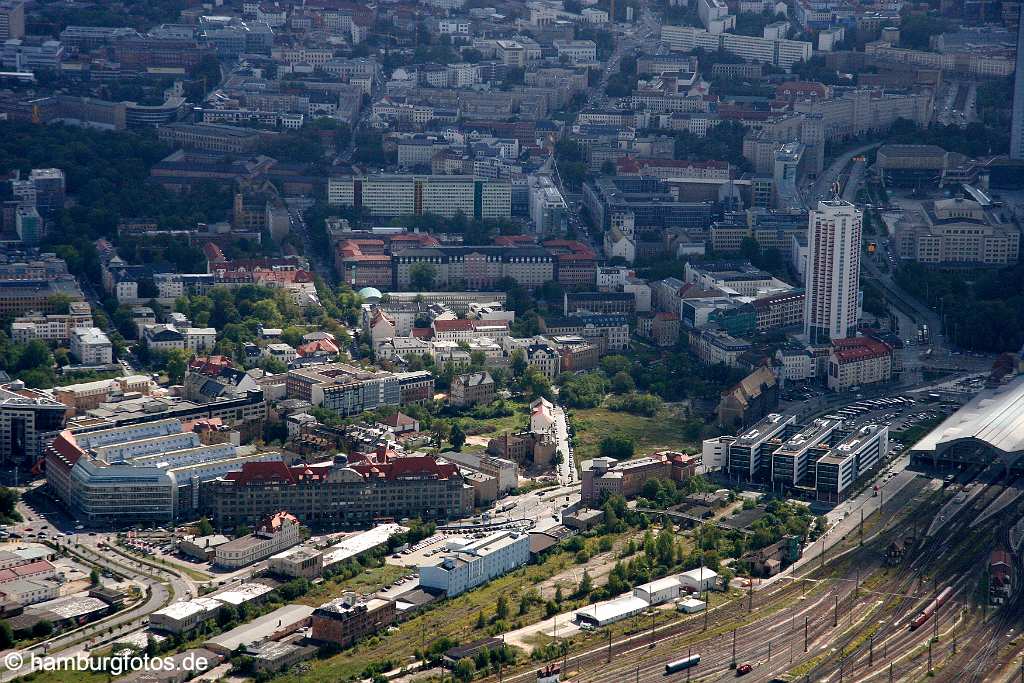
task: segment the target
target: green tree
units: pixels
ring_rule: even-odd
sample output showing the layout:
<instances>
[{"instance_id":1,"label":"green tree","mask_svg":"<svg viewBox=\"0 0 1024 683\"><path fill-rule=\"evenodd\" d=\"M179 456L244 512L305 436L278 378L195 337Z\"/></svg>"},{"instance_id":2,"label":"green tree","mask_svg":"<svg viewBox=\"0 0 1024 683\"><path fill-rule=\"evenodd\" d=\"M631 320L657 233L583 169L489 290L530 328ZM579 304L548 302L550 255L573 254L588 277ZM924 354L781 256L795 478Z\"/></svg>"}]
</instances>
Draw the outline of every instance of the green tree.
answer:
<instances>
[{"instance_id":1,"label":"green tree","mask_svg":"<svg viewBox=\"0 0 1024 683\"><path fill-rule=\"evenodd\" d=\"M189 356L186 351L179 349L171 349L167 354L166 370L169 381L173 384L179 384L183 382L187 367Z\"/></svg>"},{"instance_id":2,"label":"green tree","mask_svg":"<svg viewBox=\"0 0 1024 683\"><path fill-rule=\"evenodd\" d=\"M599 445L599 451L602 456L614 458L618 460L626 460L633 456L635 449L635 442L633 438L623 433L614 433L602 439Z\"/></svg>"},{"instance_id":3,"label":"green tree","mask_svg":"<svg viewBox=\"0 0 1024 683\"><path fill-rule=\"evenodd\" d=\"M436 274L436 269L434 265L429 263L415 263L410 270L410 283L413 288L418 291L431 291L434 286Z\"/></svg>"},{"instance_id":4,"label":"green tree","mask_svg":"<svg viewBox=\"0 0 1024 683\"><path fill-rule=\"evenodd\" d=\"M90 584L93 586L97 586L100 582L100 573L97 568L93 567L90 572Z\"/></svg>"},{"instance_id":5,"label":"green tree","mask_svg":"<svg viewBox=\"0 0 1024 683\"><path fill-rule=\"evenodd\" d=\"M483 610L479 610L476 622L476 629L480 630L485 628L487 623Z\"/></svg>"},{"instance_id":6,"label":"green tree","mask_svg":"<svg viewBox=\"0 0 1024 683\"><path fill-rule=\"evenodd\" d=\"M585 569L579 583L577 593L581 596L588 596L593 589L593 582L588 570Z\"/></svg>"},{"instance_id":7,"label":"green tree","mask_svg":"<svg viewBox=\"0 0 1024 683\"><path fill-rule=\"evenodd\" d=\"M525 352L521 349L514 349L511 355L511 365L513 376L518 378L523 376L527 367L527 362Z\"/></svg>"},{"instance_id":8,"label":"green tree","mask_svg":"<svg viewBox=\"0 0 1024 683\"><path fill-rule=\"evenodd\" d=\"M496 616L499 620L507 618L509 610L508 600L505 594L501 593L498 598L496 608Z\"/></svg>"},{"instance_id":9,"label":"green tree","mask_svg":"<svg viewBox=\"0 0 1024 683\"><path fill-rule=\"evenodd\" d=\"M464 657L457 662L454 668L454 676L460 681L466 682L471 681L476 671L474 661L468 657Z\"/></svg>"},{"instance_id":10,"label":"green tree","mask_svg":"<svg viewBox=\"0 0 1024 683\"><path fill-rule=\"evenodd\" d=\"M12 628L6 620L2 620L0 623L0 648L8 648L14 645L15 640Z\"/></svg>"},{"instance_id":11,"label":"green tree","mask_svg":"<svg viewBox=\"0 0 1024 683\"><path fill-rule=\"evenodd\" d=\"M208 518L204 516L199 521L197 524L197 534L200 536L208 536L214 534L214 527Z\"/></svg>"},{"instance_id":12,"label":"green tree","mask_svg":"<svg viewBox=\"0 0 1024 683\"><path fill-rule=\"evenodd\" d=\"M466 434L458 422L452 423L452 426L449 439L451 440L453 451L460 452L466 440Z\"/></svg>"}]
</instances>

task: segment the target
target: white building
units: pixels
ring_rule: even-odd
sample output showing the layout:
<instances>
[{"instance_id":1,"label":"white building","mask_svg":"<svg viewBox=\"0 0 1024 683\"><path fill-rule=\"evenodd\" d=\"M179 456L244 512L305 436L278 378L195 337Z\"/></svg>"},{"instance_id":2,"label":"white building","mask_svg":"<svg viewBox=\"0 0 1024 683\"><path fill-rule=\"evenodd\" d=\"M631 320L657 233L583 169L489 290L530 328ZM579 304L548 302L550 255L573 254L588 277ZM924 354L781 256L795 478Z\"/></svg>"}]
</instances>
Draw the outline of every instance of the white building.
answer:
<instances>
[{"instance_id":1,"label":"white building","mask_svg":"<svg viewBox=\"0 0 1024 683\"><path fill-rule=\"evenodd\" d=\"M288 512L279 512L266 519L254 533L231 541L218 547L215 552L215 564L223 567L235 569L251 565L302 542L301 527L298 520Z\"/></svg>"},{"instance_id":2,"label":"white building","mask_svg":"<svg viewBox=\"0 0 1024 683\"><path fill-rule=\"evenodd\" d=\"M705 568L696 568L677 575L681 588L693 592L703 592L716 589L718 584L718 574L712 570Z\"/></svg>"},{"instance_id":3,"label":"white building","mask_svg":"<svg viewBox=\"0 0 1024 683\"><path fill-rule=\"evenodd\" d=\"M536 232L541 235L560 234L568 228L569 209L564 197L549 175L531 175L528 179L528 184L530 215Z\"/></svg>"},{"instance_id":4,"label":"white building","mask_svg":"<svg viewBox=\"0 0 1024 683\"><path fill-rule=\"evenodd\" d=\"M193 352L203 352L212 351L216 343L216 328L203 328L187 327L184 331L186 349Z\"/></svg>"},{"instance_id":5,"label":"white building","mask_svg":"<svg viewBox=\"0 0 1024 683\"><path fill-rule=\"evenodd\" d=\"M596 62L596 42L588 40L554 40L553 45L559 57L566 57L570 64L591 64Z\"/></svg>"},{"instance_id":6,"label":"white building","mask_svg":"<svg viewBox=\"0 0 1024 683\"><path fill-rule=\"evenodd\" d=\"M529 560L529 535L518 531L506 530L491 534L481 539L472 540L453 538L446 541L449 552L437 566L421 566L419 570L421 587L443 591L450 598L526 564Z\"/></svg>"},{"instance_id":7,"label":"white building","mask_svg":"<svg viewBox=\"0 0 1024 683\"><path fill-rule=\"evenodd\" d=\"M69 314L29 314L15 318L11 325L12 340L17 343L25 343L34 339L39 339L61 342L70 340L72 330L76 328L90 328L94 326L90 307L87 302L82 301L69 303Z\"/></svg>"},{"instance_id":8,"label":"white building","mask_svg":"<svg viewBox=\"0 0 1024 683\"><path fill-rule=\"evenodd\" d=\"M580 609L574 613L574 620L581 625L586 625L593 628L600 628L641 613L649 609L649 603L644 599L634 596L624 596L615 599L596 603Z\"/></svg>"},{"instance_id":9,"label":"white building","mask_svg":"<svg viewBox=\"0 0 1024 683\"><path fill-rule=\"evenodd\" d=\"M809 212L808 253L805 283L805 334L812 343L852 337L857 330L861 241L862 235L862 212L849 202L839 199L819 201L817 209Z\"/></svg>"},{"instance_id":10,"label":"white building","mask_svg":"<svg viewBox=\"0 0 1024 683\"><path fill-rule=\"evenodd\" d=\"M212 598L200 597L191 600L174 602L150 615L150 628L157 630L177 634L188 632L203 622L213 618L224 604Z\"/></svg>"},{"instance_id":11,"label":"white building","mask_svg":"<svg viewBox=\"0 0 1024 683\"><path fill-rule=\"evenodd\" d=\"M633 592L634 596L643 599L653 606L673 600L679 597L681 586L678 576L669 576L635 587Z\"/></svg>"},{"instance_id":12,"label":"white building","mask_svg":"<svg viewBox=\"0 0 1024 683\"><path fill-rule=\"evenodd\" d=\"M99 328L93 327L86 328L75 328L72 332L70 347L72 354L84 365L103 365L112 363L112 344L110 340Z\"/></svg>"}]
</instances>

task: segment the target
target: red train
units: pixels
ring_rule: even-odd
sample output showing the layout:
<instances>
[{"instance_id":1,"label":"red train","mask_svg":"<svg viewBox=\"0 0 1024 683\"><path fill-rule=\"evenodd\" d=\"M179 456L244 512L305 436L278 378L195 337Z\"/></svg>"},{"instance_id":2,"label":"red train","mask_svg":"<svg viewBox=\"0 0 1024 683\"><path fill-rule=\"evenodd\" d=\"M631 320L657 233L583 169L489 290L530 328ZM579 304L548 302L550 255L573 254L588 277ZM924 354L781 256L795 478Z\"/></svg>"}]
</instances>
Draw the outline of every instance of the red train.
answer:
<instances>
[{"instance_id":1,"label":"red train","mask_svg":"<svg viewBox=\"0 0 1024 683\"><path fill-rule=\"evenodd\" d=\"M910 621L910 630L912 631L923 625L953 594L953 588L946 586L932 602L931 602L916 616Z\"/></svg>"}]
</instances>

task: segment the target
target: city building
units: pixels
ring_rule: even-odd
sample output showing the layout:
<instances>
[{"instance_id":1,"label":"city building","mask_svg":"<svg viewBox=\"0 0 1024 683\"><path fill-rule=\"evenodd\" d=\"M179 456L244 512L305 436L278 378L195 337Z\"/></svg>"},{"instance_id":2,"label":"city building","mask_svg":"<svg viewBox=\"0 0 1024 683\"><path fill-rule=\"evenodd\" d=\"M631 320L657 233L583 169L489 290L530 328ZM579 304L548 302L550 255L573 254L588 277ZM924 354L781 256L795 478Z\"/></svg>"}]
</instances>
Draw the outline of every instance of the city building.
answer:
<instances>
[{"instance_id":1,"label":"city building","mask_svg":"<svg viewBox=\"0 0 1024 683\"><path fill-rule=\"evenodd\" d=\"M738 363L739 357L752 348L752 344L747 340L733 337L725 331L712 326L698 328L689 329L689 350L700 359L706 365L722 364L734 368Z\"/></svg>"},{"instance_id":2,"label":"city building","mask_svg":"<svg viewBox=\"0 0 1024 683\"><path fill-rule=\"evenodd\" d=\"M477 179L472 176L448 175L369 175L365 176L337 176L329 178L327 194L329 204L339 206L357 206L374 216L400 216L432 214L450 218L460 213L468 219L483 219L506 218L511 215L511 187L508 181Z\"/></svg>"},{"instance_id":3,"label":"city building","mask_svg":"<svg viewBox=\"0 0 1024 683\"><path fill-rule=\"evenodd\" d=\"M772 413L737 436L723 436L705 440L703 444L702 457L703 466L709 470L722 470L731 478L747 482L767 476L770 471L771 454L787 431L794 429L795 416Z\"/></svg>"},{"instance_id":4,"label":"city building","mask_svg":"<svg viewBox=\"0 0 1024 683\"><path fill-rule=\"evenodd\" d=\"M11 324L11 338L16 343L25 343L33 339L58 342L70 342L72 330L76 328L93 328L93 321L90 304L84 301L73 301L68 304L68 313L57 313L46 315L35 313L16 317Z\"/></svg>"},{"instance_id":5,"label":"city building","mask_svg":"<svg viewBox=\"0 0 1024 683\"><path fill-rule=\"evenodd\" d=\"M83 431L63 430L45 449L47 486L77 518L90 525L122 526L141 523L166 524L182 518L194 518L201 505L200 487L202 483L238 470L247 462L281 461L280 453L254 451L241 454L231 442L205 444L197 431L187 431L180 419L154 419L151 414L149 422Z\"/></svg>"},{"instance_id":6,"label":"city building","mask_svg":"<svg viewBox=\"0 0 1024 683\"><path fill-rule=\"evenodd\" d=\"M537 234L542 235L562 235L569 226L570 211L563 195L549 175L530 175L527 181L529 196L530 216Z\"/></svg>"},{"instance_id":7,"label":"city building","mask_svg":"<svg viewBox=\"0 0 1024 683\"><path fill-rule=\"evenodd\" d=\"M25 12L23 0L3 0L0 4L0 40L17 39L23 38L25 34Z\"/></svg>"},{"instance_id":8,"label":"city building","mask_svg":"<svg viewBox=\"0 0 1024 683\"><path fill-rule=\"evenodd\" d=\"M280 511L266 517L252 534L243 536L218 546L215 550L214 563L219 566L230 569L237 569L254 564L302 542L301 526L296 516L284 511Z\"/></svg>"},{"instance_id":9,"label":"city building","mask_svg":"<svg viewBox=\"0 0 1024 683\"><path fill-rule=\"evenodd\" d=\"M1024 22L1018 22L1018 36L1015 60L1015 69L1012 106L1010 158L1016 160L1024 160Z\"/></svg>"},{"instance_id":10,"label":"city building","mask_svg":"<svg viewBox=\"0 0 1024 683\"><path fill-rule=\"evenodd\" d=\"M44 448L64 426L67 408L44 392L28 388L19 379L0 386L0 462L6 467L13 466L30 469L39 461L43 454Z\"/></svg>"},{"instance_id":11,"label":"city building","mask_svg":"<svg viewBox=\"0 0 1024 683\"><path fill-rule=\"evenodd\" d=\"M893 348L884 342L868 337L855 337L833 340L828 359L827 386L834 391L844 391L852 388L891 380L898 370L898 358Z\"/></svg>"},{"instance_id":12,"label":"city building","mask_svg":"<svg viewBox=\"0 0 1024 683\"><path fill-rule=\"evenodd\" d=\"M888 452L888 426L870 424L862 427L840 440L822 457L816 462L815 486L817 499L824 502L835 503L841 502L854 492L852 488L856 481L880 465Z\"/></svg>"},{"instance_id":13,"label":"city building","mask_svg":"<svg viewBox=\"0 0 1024 683\"><path fill-rule=\"evenodd\" d=\"M472 289L493 290L502 279L511 278L527 289L534 289L555 278L555 258L548 249L540 246L527 245L523 246L442 246L427 248L409 248L395 252L392 258L394 269L394 287L402 290L413 288L413 273L426 272L430 274L432 286L446 286Z\"/></svg>"},{"instance_id":14,"label":"city building","mask_svg":"<svg viewBox=\"0 0 1024 683\"><path fill-rule=\"evenodd\" d=\"M857 328L859 307L860 259L862 232L862 212L849 202L838 199L819 201L817 208L809 213L808 259L805 286L804 333L813 344L853 336Z\"/></svg>"},{"instance_id":15,"label":"city building","mask_svg":"<svg viewBox=\"0 0 1024 683\"><path fill-rule=\"evenodd\" d=\"M482 371L478 372L456 375L452 380L449 392L449 404L457 407L467 407L479 404L489 405L495 399L495 384L489 373Z\"/></svg>"},{"instance_id":16,"label":"city building","mask_svg":"<svg viewBox=\"0 0 1024 683\"><path fill-rule=\"evenodd\" d=\"M771 368L762 365L755 370L734 386L722 392L716 411L719 425L724 426L737 425L741 427L750 425L764 418L778 407L779 397L779 383Z\"/></svg>"},{"instance_id":17,"label":"city building","mask_svg":"<svg viewBox=\"0 0 1024 683\"><path fill-rule=\"evenodd\" d=\"M79 327L73 329L70 341L70 349L81 365L106 365L111 363L113 359L113 349L111 341L98 327Z\"/></svg>"},{"instance_id":18,"label":"city building","mask_svg":"<svg viewBox=\"0 0 1024 683\"><path fill-rule=\"evenodd\" d=\"M367 524L378 518L458 519L470 513L473 507L473 491L463 480L456 465L439 461L429 455L398 455L383 449L379 453L353 454L351 462L344 456L336 456L333 461L289 467L279 462L252 463L209 483L204 489L204 504L214 522L222 527L250 524L278 510L287 509L313 528L335 528Z\"/></svg>"},{"instance_id":19,"label":"city building","mask_svg":"<svg viewBox=\"0 0 1024 683\"><path fill-rule=\"evenodd\" d=\"M383 633L397 618L395 601L375 598L364 601L353 594L341 597L320 606L313 611L311 618L311 636L313 640L332 644L341 648L347 648L364 636Z\"/></svg>"},{"instance_id":20,"label":"city building","mask_svg":"<svg viewBox=\"0 0 1024 683\"><path fill-rule=\"evenodd\" d=\"M629 499L640 494L647 479L661 479L682 482L695 474L696 468L696 458L683 453L666 451L643 458L619 462L611 458L601 457L581 462L582 504L596 507L604 495L618 495Z\"/></svg>"},{"instance_id":21,"label":"city building","mask_svg":"<svg viewBox=\"0 0 1024 683\"><path fill-rule=\"evenodd\" d=\"M1019 258L1020 230L1003 206L994 204L987 194L975 188L970 188L973 198L959 197L922 202L920 211L905 212L897 224L895 239L898 254L901 258L931 265L1005 266L1016 264Z\"/></svg>"},{"instance_id":22,"label":"city building","mask_svg":"<svg viewBox=\"0 0 1024 683\"><path fill-rule=\"evenodd\" d=\"M419 567L420 584L424 589L437 591L448 597L453 597L526 564L530 560L529 545L529 535L515 530L506 530L493 533L479 539L466 539L450 537L446 541L446 551L439 564Z\"/></svg>"},{"instance_id":23,"label":"city building","mask_svg":"<svg viewBox=\"0 0 1024 683\"><path fill-rule=\"evenodd\" d=\"M463 469L473 470L495 478L498 493L503 494L519 486L519 468L515 461L478 452L464 452L446 451L439 454L445 459L458 465Z\"/></svg>"}]
</instances>

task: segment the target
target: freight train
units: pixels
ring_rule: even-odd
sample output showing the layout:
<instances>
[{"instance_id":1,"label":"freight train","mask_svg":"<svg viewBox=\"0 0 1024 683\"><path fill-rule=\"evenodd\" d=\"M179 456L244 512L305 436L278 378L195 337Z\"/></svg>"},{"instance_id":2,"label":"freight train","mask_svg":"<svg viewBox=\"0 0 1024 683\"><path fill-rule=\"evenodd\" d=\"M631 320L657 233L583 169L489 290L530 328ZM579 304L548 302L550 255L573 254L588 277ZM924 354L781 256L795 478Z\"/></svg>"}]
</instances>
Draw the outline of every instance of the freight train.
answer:
<instances>
[{"instance_id":1,"label":"freight train","mask_svg":"<svg viewBox=\"0 0 1024 683\"><path fill-rule=\"evenodd\" d=\"M910 621L910 630L913 631L921 626L932 617L935 613L953 594L953 588L946 586L939 594L936 598L932 601L916 616Z\"/></svg>"}]
</instances>

